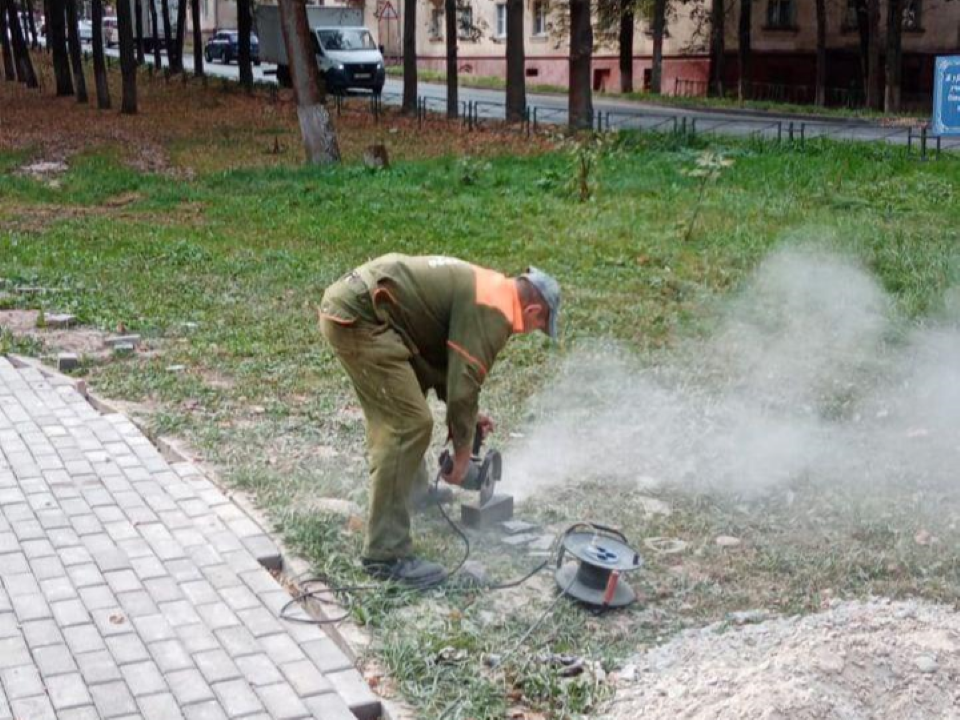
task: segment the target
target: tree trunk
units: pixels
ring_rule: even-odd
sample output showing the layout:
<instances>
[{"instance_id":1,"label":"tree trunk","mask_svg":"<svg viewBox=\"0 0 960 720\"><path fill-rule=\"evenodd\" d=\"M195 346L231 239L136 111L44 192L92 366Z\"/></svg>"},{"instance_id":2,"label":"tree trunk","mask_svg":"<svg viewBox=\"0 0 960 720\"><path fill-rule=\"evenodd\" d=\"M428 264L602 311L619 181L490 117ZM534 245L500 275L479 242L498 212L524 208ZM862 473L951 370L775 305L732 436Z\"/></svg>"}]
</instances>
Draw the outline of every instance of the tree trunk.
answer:
<instances>
[{"instance_id":1,"label":"tree trunk","mask_svg":"<svg viewBox=\"0 0 960 720\"><path fill-rule=\"evenodd\" d=\"M889 0L888 7L887 31L886 66L886 84L884 104L885 112L892 113L900 112L901 108L902 41L903 6L900 0Z\"/></svg>"},{"instance_id":2,"label":"tree trunk","mask_svg":"<svg viewBox=\"0 0 960 720\"><path fill-rule=\"evenodd\" d=\"M518 122L524 119L526 108L524 29L524 0L507 0L506 73L506 117L508 122Z\"/></svg>"},{"instance_id":3,"label":"tree trunk","mask_svg":"<svg viewBox=\"0 0 960 720\"><path fill-rule=\"evenodd\" d=\"M70 71L66 39L65 6L65 0L47 0L50 5L50 22L48 30L48 41L51 45L56 86L56 96L73 96L73 86Z\"/></svg>"},{"instance_id":4,"label":"tree trunk","mask_svg":"<svg viewBox=\"0 0 960 720\"><path fill-rule=\"evenodd\" d=\"M654 0L652 29L653 33L653 50L651 80L651 91L654 95L662 93L663 43L666 21L666 12L667 0Z\"/></svg>"},{"instance_id":5,"label":"tree trunk","mask_svg":"<svg viewBox=\"0 0 960 720\"><path fill-rule=\"evenodd\" d=\"M310 39L305 2L301 0L279 0L280 21L287 55L289 62L289 70L297 104L298 117L308 162L312 164L337 163L340 159L340 155L336 132L324 102L316 59Z\"/></svg>"},{"instance_id":6,"label":"tree trunk","mask_svg":"<svg viewBox=\"0 0 960 720\"><path fill-rule=\"evenodd\" d=\"M869 69L870 31L870 22L869 15L868 0L856 0L855 4L857 20L857 25L860 49L860 55L861 87L864 102L867 95L867 88Z\"/></svg>"},{"instance_id":7,"label":"tree trunk","mask_svg":"<svg viewBox=\"0 0 960 720\"><path fill-rule=\"evenodd\" d=\"M880 86L881 74L879 24L879 0L868 0L869 35L868 40L868 69L867 78L866 101L869 108L878 110L882 109L883 100Z\"/></svg>"},{"instance_id":8,"label":"tree trunk","mask_svg":"<svg viewBox=\"0 0 960 720\"><path fill-rule=\"evenodd\" d=\"M635 19L632 0L621 0L622 4L620 15L619 36L618 48L619 52L620 87L622 93L631 93L634 89L633 66Z\"/></svg>"},{"instance_id":9,"label":"tree trunk","mask_svg":"<svg viewBox=\"0 0 960 720\"><path fill-rule=\"evenodd\" d=\"M200 0L191 0L191 23L193 27L193 43L194 75L197 77L204 77L203 41L201 27ZM239 11L239 2L238 4L238 13Z\"/></svg>"},{"instance_id":10,"label":"tree trunk","mask_svg":"<svg viewBox=\"0 0 960 720\"><path fill-rule=\"evenodd\" d=\"M145 65L145 58L143 24L143 15L142 0L133 0L134 4L135 37L136 60L138 65Z\"/></svg>"},{"instance_id":11,"label":"tree trunk","mask_svg":"<svg viewBox=\"0 0 960 720\"><path fill-rule=\"evenodd\" d=\"M750 96L751 33L752 13L752 0L740 0L740 11L738 41L739 76L738 91L738 98L741 103Z\"/></svg>"},{"instance_id":12,"label":"tree trunk","mask_svg":"<svg viewBox=\"0 0 960 720\"><path fill-rule=\"evenodd\" d=\"M574 131L592 128L593 116L591 74L593 39L591 19L591 0L570 0L570 36L568 121L570 130Z\"/></svg>"},{"instance_id":13,"label":"tree trunk","mask_svg":"<svg viewBox=\"0 0 960 720\"><path fill-rule=\"evenodd\" d=\"M826 51L827 33L826 0L816 0L816 18L817 28L816 51L815 104L822 107L826 104L826 69L827 55Z\"/></svg>"},{"instance_id":14,"label":"tree trunk","mask_svg":"<svg viewBox=\"0 0 960 720\"><path fill-rule=\"evenodd\" d=\"M25 9L27 13L27 24L30 35L30 45L32 50L38 50L40 46L34 13L34 5L33 0L26 0L25 4Z\"/></svg>"},{"instance_id":15,"label":"tree trunk","mask_svg":"<svg viewBox=\"0 0 960 720\"><path fill-rule=\"evenodd\" d=\"M710 70L711 76L711 86L716 96L724 97L725 45L725 0L713 0L711 8L711 66Z\"/></svg>"},{"instance_id":16,"label":"tree trunk","mask_svg":"<svg viewBox=\"0 0 960 720\"><path fill-rule=\"evenodd\" d=\"M129 0L119 0L116 5L122 84L121 113L128 114L137 114L137 68L134 41L133 19Z\"/></svg>"},{"instance_id":17,"label":"tree trunk","mask_svg":"<svg viewBox=\"0 0 960 720\"><path fill-rule=\"evenodd\" d=\"M453 119L458 117L458 63L457 56L458 46L457 9L457 0L444 0L444 7L445 12L446 54L447 118Z\"/></svg>"},{"instance_id":18,"label":"tree trunk","mask_svg":"<svg viewBox=\"0 0 960 720\"><path fill-rule=\"evenodd\" d=\"M7 29L6 10L5 3L0 0L0 53L2 53L4 75L5 81L17 81L17 73L10 44L10 36Z\"/></svg>"},{"instance_id":19,"label":"tree trunk","mask_svg":"<svg viewBox=\"0 0 960 720\"><path fill-rule=\"evenodd\" d=\"M13 0L0 0L0 2L5 4L12 54L17 70L16 74L19 80L29 88L38 88L39 85L19 19L16 5Z\"/></svg>"},{"instance_id":20,"label":"tree trunk","mask_svg":"<svg viewBox=\"0 0 960 720\"><path fill-rule=\"evenodd\" d=\"M177 72L175 60L175 51L173 39L173 33L168 0L161 0L161 9L163 25L163 46L167 54L167 66L170 73Z\"/></svg>"},{"instance_id":21,"label":"tree trunk","mask_svg":"<svg viewBox=\"0 0 960 720\"><path fill-rule=\"evenodd\" d=\"M99 109L110 109L111 105L109 86L107 76L103 45L102 28L103 13L102 0L92 0L91 4L92 16L92 37L95 85L97 93L97 104Z\"/></svg>"},{"instance_id":22,"label":"tree trunk","mask_svg":"<svg viewBox=\"0 0 960 720\"><path fill-rule=\"evenodd\" d=\"M403 0L403 90L401 112L405 114L413 114L417 112L418 92L416 30L416 12L418 0Z\"/></svg>"},{"instance_id":23,"label":"tree trunk","mask_svg":"<svg viewBox=\"0 0 960 720\"><path fill-rule=\"evenodd\" d=\"M159 73L162 69L162 58L160 46L158 15L156 5L156 0L148 0L149 4L149 8L151 29L151 41L153 46L154 66Z\"/></svg>"},{"instance_id":24,"label":"tree trunk","mask_svg":"<svg viewBox=\"0 0 960 720\"><path fill-rule=\"evenodd\" d=\"M249 92L253 90L253 72L251 60L251 46L252 18L250 4L250 0L238 0L238 60L240 85Z\"/></svg>"},{"instance_id":25,"label":"tree trunk","mask_svg":"<svg viewBox=\"0 0 960 720\"><path fill-rule=\"evenodd\" d=\"M77 0L65 0L66 8L66 18L69 52L75 88L76 98L79 103L88 103L88 97L83 68L82 52L79 34L77 6L76 5Z\"/></svg>"},{"instance_id":26,"label":"tree trunk","mask_svg":"<svg viewBox=\"0 0 960 720\"><path fill-rule=\"evenodd\" d=\"M184 73L184 63L183 63L187 8L188 4L191 0L179 0L177 8L177 17L176 38L175 43L176 47L177 67L179 72Z\"/></svg>"}]
</instances>

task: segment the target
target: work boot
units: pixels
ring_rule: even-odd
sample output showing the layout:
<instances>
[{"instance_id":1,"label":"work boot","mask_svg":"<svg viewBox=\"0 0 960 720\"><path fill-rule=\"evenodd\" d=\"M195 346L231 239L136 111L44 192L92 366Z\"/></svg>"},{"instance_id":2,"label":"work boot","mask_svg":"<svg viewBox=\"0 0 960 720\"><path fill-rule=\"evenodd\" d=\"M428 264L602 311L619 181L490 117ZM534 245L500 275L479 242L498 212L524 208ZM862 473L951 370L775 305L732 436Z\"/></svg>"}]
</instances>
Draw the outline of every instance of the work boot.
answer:
<instances>
[{"instance_id":1,"label":"work boot","mask_svg":"<svg viewBox=\"0 0 960 720\"><path fill-rule=\"evenodd\" d=\"M438 584L446 578L446 572L442 565L415 557L408 557L391 560L374 560L363 558L362 564L366 572L377 579L390 580L417 587L427 587Z\"/></svg>"},{"instance_id":2,"label":"work boot","mask_svg":"<svg viewBox=\"0 0 960 720\"><path fill-rule=\"evenodd\" d=\"M436 505L445 504L450 504L454 498L454 491L448 486L439 486L435 484L429 484L426 490L415 490L410 501L412 510L416 512L422 512Z\"/></svg>"}]
</instances>

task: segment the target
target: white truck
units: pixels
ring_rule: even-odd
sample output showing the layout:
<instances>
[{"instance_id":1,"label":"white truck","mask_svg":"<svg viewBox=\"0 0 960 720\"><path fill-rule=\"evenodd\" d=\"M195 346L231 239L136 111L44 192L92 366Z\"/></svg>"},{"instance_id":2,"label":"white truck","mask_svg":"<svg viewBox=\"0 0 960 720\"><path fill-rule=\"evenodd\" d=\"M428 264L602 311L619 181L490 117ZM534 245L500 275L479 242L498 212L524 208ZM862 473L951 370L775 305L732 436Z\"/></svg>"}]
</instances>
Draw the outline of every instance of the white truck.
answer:
<instances>
[{"instance_id":1,"label":"white truck","mask_svg":"<svg viewBox=\"0 0 960 720\"><path fill-rule=\"evenodd\" d=\"M363 9L355 7L307 6L307 12L309 29L318 65L329 93L342 94L352 89L368 89L379 95L385 82L385 71L382 53L369 30L363 24ZM260 41L260 55L262 62L276 63L278 83L289 88L291 82L288 61L280 24L278 5L258 5L256 12L257 29Z\"/></svg>"}]
</instances>

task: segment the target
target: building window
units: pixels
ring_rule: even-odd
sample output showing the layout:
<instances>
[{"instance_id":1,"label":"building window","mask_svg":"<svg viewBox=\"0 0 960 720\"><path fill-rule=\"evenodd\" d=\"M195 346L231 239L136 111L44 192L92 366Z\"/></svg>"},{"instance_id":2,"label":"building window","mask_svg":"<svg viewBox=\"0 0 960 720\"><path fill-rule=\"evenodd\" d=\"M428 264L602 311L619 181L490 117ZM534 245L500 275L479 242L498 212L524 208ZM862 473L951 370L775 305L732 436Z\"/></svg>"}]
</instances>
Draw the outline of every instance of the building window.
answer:
<instances>
[{"instance_id":1,"label":"building window","mask_svg":"<svg viewBox=\"0 0 960 720\"><path fill-rule=\"evenodd\" d=\"M533 4L533 36L545 36L547 33L547 5L545 0L536 0Z\"/></svg>"},{"instance_id":2,"label":"building window","mask_svg":"<svg viewBox=\"0 0 960 720\"><path fill-rule=\"evenodd\" d=\"M793 0L769 0L767 10L767 27L777 29L791 29L795 27L794 18L794 5Z\"/></svg>"},{"instance_id":3,"label":"building window","mask_svg":"<svg viewBox=\"0 0 960 720\"><path fill-rule=\"evenodd\" d=\"M473 10L471 6L464 5L459 7L458 20L458 34L460 39L469 40L474 40Z\"/></svg>"},{"instance_id":4,"label":"building window","mask_svg":"<svg viewBox=\"0 0 960 720\"><path fill-rule=\"evenodd\" d=\"M922 31L921 19L922 0L906 0L904 4L903 13L903 29L907 31Z\"/></svg>"},{"instance_id":5,"label":"building window","mask_svg":"<svg viewBox=\"0 0 960 720\"><path fill-rule=\"evenodd\" d=\"M444 13L443 9L432 9L430 16L429 29L430 38L434 40L438 40L443 38L444 18Z\"/></svg>"},{"instance_id":6,"label":"building window","mask_svg":"<svg viewBox=\"0 0 960 720\"><path fill-rule=\"evenodd\" d=\"M496 7L496 37L503 38L507 36L507 8L505 4L498 4Z\"/></svg>"}]
</instances>

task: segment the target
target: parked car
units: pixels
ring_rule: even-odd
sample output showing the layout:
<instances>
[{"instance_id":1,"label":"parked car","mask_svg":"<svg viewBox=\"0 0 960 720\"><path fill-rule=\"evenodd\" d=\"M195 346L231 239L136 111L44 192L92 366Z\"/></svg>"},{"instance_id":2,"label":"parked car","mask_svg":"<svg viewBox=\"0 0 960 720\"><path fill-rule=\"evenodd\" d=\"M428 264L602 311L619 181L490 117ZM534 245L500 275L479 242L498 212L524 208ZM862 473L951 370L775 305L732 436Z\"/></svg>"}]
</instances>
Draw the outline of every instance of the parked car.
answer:
<instances>
[{"instance_id":1,"label":"parked car","mask_svg":"<svg viewBox=\"0 0 960 720\"><path fill-rule=\"evenodd\" d=\"M85 43L89 44L92 43L92 22L88 20L82 19L78 21L79 38L81 43Z\"/></svg>"},{"instance_id":2,"label":"parked car","mask_svg":"<svg viewBox=\"0 0 960 720\"><path fill-rule=\"evenodd\" d=\"M207 62L211 64L215 60L227 64L239 58L239 32L234 30L217 31L206 44L204 54ZM251 33L250 45L251 59L254 65L260 66L259 38Z\"/></svg>"},{"instance_id":3,"label":"parked car","mask_svg":"<svg viewBox=\"0 0 960 720\"><path fill-rule=\"evenodd\" d=\"M119 37L117 19L116 17L109 16L103 18L102 25L102 36L104 45L109 48L119 44Z\"/></svg>"}]
</instances>

